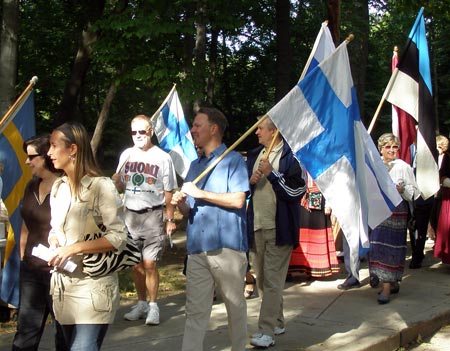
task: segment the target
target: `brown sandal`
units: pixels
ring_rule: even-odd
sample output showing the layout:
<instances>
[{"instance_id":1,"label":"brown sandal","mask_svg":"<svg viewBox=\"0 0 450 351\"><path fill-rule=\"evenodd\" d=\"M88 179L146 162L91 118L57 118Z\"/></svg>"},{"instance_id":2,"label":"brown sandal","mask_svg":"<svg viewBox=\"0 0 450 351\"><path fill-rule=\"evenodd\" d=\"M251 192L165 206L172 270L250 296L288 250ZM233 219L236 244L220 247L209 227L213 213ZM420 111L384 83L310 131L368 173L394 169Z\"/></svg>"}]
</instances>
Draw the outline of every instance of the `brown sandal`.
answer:
<instances>
[{"instance_id":1,"label":"brown sandal","mask_svg":"<svg viewBox=\"0 0 450 351\"><path fill-rule=\"evenodd\" d=\"M244 295L245 299L250 299L253 295L255 291L256 281L255 277L252 274L252 281L248 282L250 281L245 280L245 286ZM251 288L248 287L252 286L251 287Z\"/></svg>"}]
</instances>

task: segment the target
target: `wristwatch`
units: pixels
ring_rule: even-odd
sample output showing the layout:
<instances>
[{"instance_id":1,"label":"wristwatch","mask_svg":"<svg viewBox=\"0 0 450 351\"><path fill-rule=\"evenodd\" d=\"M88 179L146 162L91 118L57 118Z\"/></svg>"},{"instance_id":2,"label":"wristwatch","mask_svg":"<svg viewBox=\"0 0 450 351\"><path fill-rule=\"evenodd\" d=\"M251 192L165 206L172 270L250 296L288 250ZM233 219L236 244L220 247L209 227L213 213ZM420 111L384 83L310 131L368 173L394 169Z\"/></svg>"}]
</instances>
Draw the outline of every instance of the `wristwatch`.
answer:
<instances>
[{"instance_id":1,"label":"wristwatch","mask_svg":"<svg viewBox=\"0 0 450 351\"><path fill-rule=\"evenodd\" d=\"M164 221L168 222L175 223L175 219L173 218L168 218Z\"/></svg>"}]
</instances>

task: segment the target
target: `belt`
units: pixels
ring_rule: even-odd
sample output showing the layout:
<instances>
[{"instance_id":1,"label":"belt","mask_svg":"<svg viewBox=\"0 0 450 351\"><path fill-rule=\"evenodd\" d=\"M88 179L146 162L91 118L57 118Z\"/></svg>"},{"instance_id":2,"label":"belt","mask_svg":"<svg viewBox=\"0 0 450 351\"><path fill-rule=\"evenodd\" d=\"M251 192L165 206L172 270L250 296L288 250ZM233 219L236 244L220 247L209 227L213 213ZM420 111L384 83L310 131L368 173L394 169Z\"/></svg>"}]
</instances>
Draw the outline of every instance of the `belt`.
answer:
<instances>
[{"instance_id":1,"label":"belt","mask_svg":"<svg viewBox=\"0 0 450 351\"><path fill-rule=\"evenodd\" d=\"M128 210L135 213L140 214L142 214L156 210L161 209L165 206L162 205L157 205L152 207L146 208L139 210L135 210L128 208L126 209Z\"/></svg>"}]
</instances>

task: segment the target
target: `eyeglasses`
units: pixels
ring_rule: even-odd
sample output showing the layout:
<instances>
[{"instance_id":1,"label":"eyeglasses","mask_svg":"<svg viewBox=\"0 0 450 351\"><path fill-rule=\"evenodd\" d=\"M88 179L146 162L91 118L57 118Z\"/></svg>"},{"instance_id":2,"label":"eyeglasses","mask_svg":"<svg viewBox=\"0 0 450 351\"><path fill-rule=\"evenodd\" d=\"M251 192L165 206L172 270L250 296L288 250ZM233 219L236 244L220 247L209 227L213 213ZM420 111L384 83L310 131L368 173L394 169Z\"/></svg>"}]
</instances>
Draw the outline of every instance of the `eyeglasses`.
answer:
<instances>
[{"instance_id":1,"label":"eyeglasses","mask_svg":"<svg viewBox=\"0 0 450 351\"><path fill-rule=\"evenodd\" d=\"M131 133L133 136L137 134L144 135L149 131L147 130L141 130L137 131L131 131Z\"/></svg>"},{"instance_id":2,"label":"eyeglasses","mask_svg":"<svg viewBox=\"0 0 450 351\"><path fill-rule=\"evenodd\" d=\"M31 161L35 158L42 155L38 154L35 154L33 155L27 155L28 159Z\"/></svg>"},{"instance_id":3,"label":"eyeglasses","mask_svg":"<svg viewBox=\"0 0 450 351\"><path fill-rule=\"evenodd\" d=\"M384 145L386 146L382 146L387 150L392 150L390 149L394 150L398 150L399 148L399 146L397 145Z\"/></svg>"}]
</instances>

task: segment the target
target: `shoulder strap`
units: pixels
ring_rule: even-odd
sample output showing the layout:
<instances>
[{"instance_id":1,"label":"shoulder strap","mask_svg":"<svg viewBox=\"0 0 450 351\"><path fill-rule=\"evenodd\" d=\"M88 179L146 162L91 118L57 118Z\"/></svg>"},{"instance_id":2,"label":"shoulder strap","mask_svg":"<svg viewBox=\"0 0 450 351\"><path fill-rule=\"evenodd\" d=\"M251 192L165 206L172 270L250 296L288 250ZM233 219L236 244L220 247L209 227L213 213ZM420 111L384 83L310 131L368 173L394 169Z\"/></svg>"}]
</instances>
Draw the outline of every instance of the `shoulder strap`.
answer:
<instances>
[{"instance_id":1,"label":"shoulder strap","mask_svg":"<svg viewBox=\"0 0 450 351\"><path fill-rule=\"evenodd\" d=\"M107 177L94 177L89 189L90 189L89 196L89 208L93 217L94 221L99 228L99 229L103 231L103 223L99 208L98 209L99 197L99 180Z\"/></svg>"}]
</instances>

